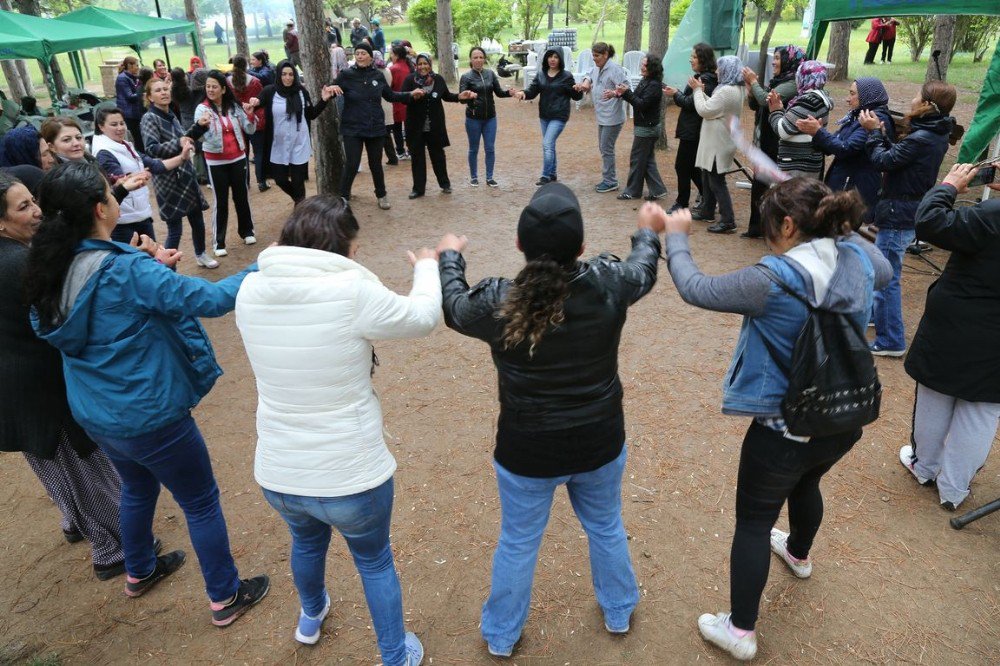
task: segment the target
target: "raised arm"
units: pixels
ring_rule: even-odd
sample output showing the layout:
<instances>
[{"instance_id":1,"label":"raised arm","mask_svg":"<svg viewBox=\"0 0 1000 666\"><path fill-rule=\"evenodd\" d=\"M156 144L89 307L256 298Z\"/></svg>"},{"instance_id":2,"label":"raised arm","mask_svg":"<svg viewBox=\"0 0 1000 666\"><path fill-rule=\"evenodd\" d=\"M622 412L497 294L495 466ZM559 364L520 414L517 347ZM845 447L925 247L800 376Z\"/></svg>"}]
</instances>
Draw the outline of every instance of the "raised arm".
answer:
<instances>
[{"instance_id":1,"label":"raised arm","mask_svg":"<svg viewBox=\"0 0 1000 666\"><path fill-rule=\"evenodd\" d=\"M415 338L428 335L434 329L441 317L441 290L438 263L434 258L433 251L428 250L414 264L413 285L407 297L397 294L379 283L371 281L364 281L358 291L355 303L358 314L354 326L362 336L371 340Z\"/></svg>"}]
</instances>

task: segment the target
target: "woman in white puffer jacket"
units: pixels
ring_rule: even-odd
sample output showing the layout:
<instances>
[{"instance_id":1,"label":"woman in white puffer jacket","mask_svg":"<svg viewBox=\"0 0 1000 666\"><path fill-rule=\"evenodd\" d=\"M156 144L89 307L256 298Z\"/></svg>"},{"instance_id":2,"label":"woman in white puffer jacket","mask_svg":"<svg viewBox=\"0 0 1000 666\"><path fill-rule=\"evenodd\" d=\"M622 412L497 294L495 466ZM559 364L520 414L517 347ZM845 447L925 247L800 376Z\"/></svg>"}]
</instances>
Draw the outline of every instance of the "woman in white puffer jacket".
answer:
<instances>
[{"instance_id":1,"label":"woman in white puffer jacket","mask_svg":"<svg viewBox=\"0 0 1000 666\"><path fill-rule=\"evenodd\" d=\"M416 665L422 661L423 649L415 634L404 632L401 593L389 539L395 460L384 444L380 404L371 384L374 356L372 341L426 336L436 327L441 315L440 281L435 251L426 249L408 255L414 266L413 288L408 296L401 296L384 287L375 275L354 261L359 226L348 206L338 197L316 196L299 203L283 229L279 244L260 253L259 271L244 281L237 297L236 318L256 379L259 393L255 477L269 503L282 515L292 534L291 568L302 606L295 639L308 644L317 642L331 601L324 584L324 566L333 526L343 535L360 574L384 665Z\"/></svg>"}]
</instances>

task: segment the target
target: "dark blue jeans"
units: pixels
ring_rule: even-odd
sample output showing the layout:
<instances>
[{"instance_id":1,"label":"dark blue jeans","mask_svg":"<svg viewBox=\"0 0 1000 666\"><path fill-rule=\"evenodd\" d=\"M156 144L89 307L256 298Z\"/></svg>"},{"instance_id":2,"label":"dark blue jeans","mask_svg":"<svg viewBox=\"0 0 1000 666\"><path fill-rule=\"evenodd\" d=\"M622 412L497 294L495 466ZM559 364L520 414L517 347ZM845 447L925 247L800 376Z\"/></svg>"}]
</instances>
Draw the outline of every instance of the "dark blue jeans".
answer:
<instances>
[{"instance_id":1,"label":"dark blue jeans","mask_svg":"<svg viewBox=\"0 0 1000 666\"><path fill-rule=\"evenodd\" d=\"M478 178L478 159L479 147L481 137L484 145L486 174L486 180L492 179L494 174L495 156L495 142L497 131L497 119L494 117L487 120L465 118L465 125L469 143L468 160L470 171L470 177L474 179Z\"/></svg>"},{"instance_id":2,"label":"dark blue jeans","mask_svg":"<svg viewBox=\"0 0 1000 666\"><path fill-rule=\"evenodd\" d=\"M161 483L169 490L185 515L190 537L196 553L210 600L214 602L226 601L236 593L239 585L238 573L230 551L227 529L206 445L193 418L187 416L163 428L139 437L117 438L88 433L110 459L120 475L122 484L120 515L121 535L127 573L138 578L148 576L155 569L156 557L153 547L152 524Z\"/></svg>"},{"instance_id":3,"label":"dark blue jeans","mask_svg":"<svg viewBox=\"0 0 1000 666\"><path fill-rule=\"evenodd\" d=\"M206 250L205 239L205 229L203 211L196 205L193 210L187 215L191 229L192 241L196 255L204 254ZM164 248L174 249L178 248L183 234L183 215L171 220L165 220L168 230L167 238Z\"/></svg>"},{"instance_id":4,"label":"dark blue jeans","mask_svg":"<svg viewBox=\"0 0 1000 666\"><path fill-rule=\"evenodd\" d=\"M125 244L129 244L134 233L149 236L152 240L156 240L152 217L138 222L119 224L114 227L111 232L111 240Z\"/></svg>"}]
</instances>

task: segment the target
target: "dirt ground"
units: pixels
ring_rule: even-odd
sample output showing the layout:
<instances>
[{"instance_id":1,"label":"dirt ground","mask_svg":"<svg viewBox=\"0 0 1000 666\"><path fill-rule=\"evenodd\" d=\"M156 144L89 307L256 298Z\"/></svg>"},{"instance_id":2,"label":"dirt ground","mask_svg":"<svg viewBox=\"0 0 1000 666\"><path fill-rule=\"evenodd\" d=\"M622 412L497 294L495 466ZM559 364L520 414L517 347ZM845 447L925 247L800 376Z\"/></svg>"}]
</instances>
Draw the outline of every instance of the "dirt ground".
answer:
<instances>
[{"instance_id":1,"label":"dirt ground","mask_svg":"<svg viewBox=\"0 0 1000 666\"><path fill-rule=\"evenodd\" d=\"M122 595L122 579L102 584L93 576L86 545L67 545L60 534L58 513L19 455L5 455L0 470L0 662L88 663L318 663L374 664L379 658L360 583L342 541L331 547L327 580L334 604L317 647L302 646L292 639L299 606L289 571L289 537L285 526L263 499L252 474L255 434L254 381L232 315L205 322L225 374L195 412L213 457L235 557L243 575L269 573L273 584L268 598L228 630L214 629L181 512L165 492L154 527L168 549L185 548L191 557L186 567L139 601ZM698 310L681 302L662 264L661 282L632 310L622 338L619 373L625 386L629 461L623 490L625 521L642 594L629 636L612 638L604 630L589 578L586 540L563 492L558 495L538 564L531 614L512 663L525 665L725 663L729 659L698 637L696 617L728 608L728 567L739 447L747 421L720 414L721 382L738 333L740 317ZM885 390L882 417L825 480L826 518L813 552L814 577L800 581L775 560L762 603L758 663L1000 664L1000 516L994 515L955 532L933 491L918 487L897 461L897 449L908 441L914 388L898 359L877 361ZM498 534L499 506L490 462L497 409L495 374L486 345L440 327L426 340L379 343L375 384L383 400L388 445L399 463L392 534L408 626L425 644L427 664L494 664L478 632L479 610L488 590L492 551ZM496 189L468 187L462 109L449 106L451 196L429 184L427 197L410 203L408 166L386 167L392 211L377 210L368 173L358 175L353 203L362 225L360 260L396 291L408 291L411 275L404 250L434 244L446 230L468 234L469 278L514 274L523 260L513 245L516 220L541 169L536 106L501 100ZM558 145L560 178L577 191L585 208L588 251L627 254L637 205L592 191L600 176L593 109L576 110ZM220 271L196 268L186 233L182 271L215 280L244 266L277 237L291 203L277 188L262 194L252 191L258 246L233 246ZM717 274L755 262L765 251L762 242L708 234L698 222L691 243L702 269ZM931 267L907 255L903 284L907 332L912 334L922 312ZM1000 496L1000 464L995 453L974 483L969 509ZM626 175L631 128L618 141L619 179ZM741 227L748 216L749 190L732 189ZM905 109L916 86L892 86L893 106ZM675 192L672 150L658 159L670 191ZM958 119L968 124L972 109L962 107ZM930 258L940 265L946 258L939 249ZM834 95L843 109L844 85Z\"/></svg>"}]
</instances>

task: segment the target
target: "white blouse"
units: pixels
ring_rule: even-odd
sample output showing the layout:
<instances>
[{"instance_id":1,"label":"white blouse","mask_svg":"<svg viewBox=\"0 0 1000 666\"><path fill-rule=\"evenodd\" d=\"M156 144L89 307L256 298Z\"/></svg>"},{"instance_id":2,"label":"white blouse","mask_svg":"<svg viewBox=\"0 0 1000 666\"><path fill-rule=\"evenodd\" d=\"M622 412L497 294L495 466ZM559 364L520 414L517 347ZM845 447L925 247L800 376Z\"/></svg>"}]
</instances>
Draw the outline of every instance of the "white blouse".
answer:
<instances>
[{"instance_id":1,"label":"white blouse","mask_svg":"<svg viewBox=\"0 0 1000 666\"><path fill-rule=\"evenodd\" d=\"M273 134L273 140L270 156L270 163L285 165L299 165L307 163L312 155L310 133L304 113L304 96L299 92L303 115L301 122L296 122L296 117L287 117L287 106L286 99L279 94L275 94L272 103L272 115L274 123Z\"/></svg>"}]
</instances>

